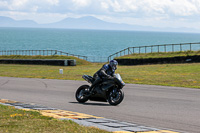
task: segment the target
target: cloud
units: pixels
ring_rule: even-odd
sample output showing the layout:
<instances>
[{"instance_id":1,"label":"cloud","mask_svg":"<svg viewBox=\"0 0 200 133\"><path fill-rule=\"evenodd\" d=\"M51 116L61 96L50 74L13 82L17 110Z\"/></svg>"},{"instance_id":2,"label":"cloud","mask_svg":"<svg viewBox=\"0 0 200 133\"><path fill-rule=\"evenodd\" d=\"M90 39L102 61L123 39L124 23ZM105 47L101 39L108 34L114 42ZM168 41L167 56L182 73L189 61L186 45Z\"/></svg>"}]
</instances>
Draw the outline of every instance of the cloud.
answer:
<instances>
[{"instance_id":1,"label":"cloud","mask_svg":"<svg viewBox=\"0 0 200 133\"><path fill-rule=\"evenodd\" d=\"M95 9L100 11L102 15L109 12L113 14L117 14L118 13L126 15L135 14L140 14L145 16L158 15L166 14L174 16L188 16L196 14L200 15L200 1L198 0L144 0L94 0L96 1L88 0L36 0L1 0L0 3L0 7L1 11L3 9L8 11L10 10L31 12L33 10L28 10L34 8L34 10L37 6L39 12L40 10L47 13L51 12L58 13L62 10L61 14L62 13L67 13L70 11L71 13L86 10L88 14L92 14L93 13Z\"/></svg>"},{"instance_id":2,"label":"cloud","mask_svg":"<svg viewBox=\"0 0 200 133\"><path fill-rule=\"evenodd\" d=\"M20 14L30 14L24 16L29 16L29 18L36 18L37 15L42 16L46 14L46 21L51 20L52 22L52 18L48 18L49 14L52 17L54 13L55 18L60 18L69 16L73 16L78 17L88 15L95 16L106 20L113 21L121 22L123 20L129 20L128 22L124 21L124 23L133 23L143 21L149 22L153 23L153 21L158 21L167 23L168 21L170 26L173 21L184 23L189 25L189 22L200 21L200 0L0 0L0 14L8 15L8 16L15 12L15 16L11 16L17 18L16 17L20 18ZM145 25L145 22L141 23Z\"/></svg>"},{"instance_id":3,"label":"cloud","mask_svg":"<svg viewBox=\"0 0 200 133\"><path fill-rule=\"evenodd\" d=\"M116 13L133 14L139 14L144 16L147 17L149 16L152 17L152 15L161 15L166 14L169 16L188 16L196 14L200 15L200 1L198 0L156 0L118 0L112 1L110 0L108 3L111 10L109 11L112 11Z\"/></svg>"},{"instance_id":4,"label":"cloud","mask_svg":"<svg viewBox=\"0 0 200 133\"><path fill-rule=\"evenodd\" d=\"M91 0L72 0L73 3L76 8L77 6L77 9L82 7L86 7L90 5L91 4Z\"/></svg>"}]
</instances>

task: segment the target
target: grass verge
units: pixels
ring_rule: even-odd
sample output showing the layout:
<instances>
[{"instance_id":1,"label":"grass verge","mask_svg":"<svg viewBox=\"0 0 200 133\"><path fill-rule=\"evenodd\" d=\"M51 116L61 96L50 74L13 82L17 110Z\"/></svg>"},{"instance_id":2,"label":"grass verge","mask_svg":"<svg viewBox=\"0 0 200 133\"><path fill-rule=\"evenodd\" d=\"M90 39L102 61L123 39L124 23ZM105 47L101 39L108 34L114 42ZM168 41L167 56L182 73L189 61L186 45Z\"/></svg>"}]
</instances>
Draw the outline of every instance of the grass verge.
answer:
<instances>
[{"instance_id":1,"label":"grass verge","mask_svg":"<svg viewBox=\"0 0 200 133\"><path fill-rule=\"evenodd\" d=\"M118 66L116 73L120 73L125 83L145 84L154 85L172 86L183 87L196 88L200 88L200 63L193 63L189 64L170 64L152 65L148 65L126 66ZM0 76L11 77L33 78L52 79L76 80L83 80L82 77L83 74L92 75L98 70L102 67L103 64L96 63L92 63L87 65L67 66L58 66L36 65L22 65L4 64L0 64ZM64 74L59 74L59 69L63 69Z\"/></svg>"},{"instance_id":2,"label":"grass verge","mask_svg":"<svg viewBox=\"0 0 200 133\"><path fill-rule=\"evenodd\" d=\"M4 56L0 56L0 59L76 59L76 64L79 65L86 65L91 64L91 63L85 60L81 59L71 56L62 56L58 55L46 56L37 55L35 56L29 56L15 55L6 55Z\"/></svg>"},{"instance_id":3,"label":"grass verge","mask_svg":"<svg viewBox=\"0 0 200 133\"><path fill-rule=\"evenodd\" d=\"M56 133L60 132L65 133L108 133L108 132L103 130L99 130L98 128L91 127L87 127L81 126L74 122L70 120L58 120L51 117L42 116L39 112L33 111L26 111L18 109L16 109L13 107L9 106L5 106L0 104L0 132L3 133L9 132L10 133L35 133L39 132Z\"/></svg>"},{"instance_id":4,"label":"grass verge","mask_svg":"<svg viewBox=\"0 0 200 133\"><path fill-rule=\"evenodd\" d=\"M144 54L145 53L137 54L139 53L128 55L117 57L114 59L140 59L155 58L160 58L175 57L182 57L189 56L200 55L200 50L198 51L187 51L171 52L162 52L156 53L158 52L154 53L150 53Z\"/></svg>"}]
</instances>

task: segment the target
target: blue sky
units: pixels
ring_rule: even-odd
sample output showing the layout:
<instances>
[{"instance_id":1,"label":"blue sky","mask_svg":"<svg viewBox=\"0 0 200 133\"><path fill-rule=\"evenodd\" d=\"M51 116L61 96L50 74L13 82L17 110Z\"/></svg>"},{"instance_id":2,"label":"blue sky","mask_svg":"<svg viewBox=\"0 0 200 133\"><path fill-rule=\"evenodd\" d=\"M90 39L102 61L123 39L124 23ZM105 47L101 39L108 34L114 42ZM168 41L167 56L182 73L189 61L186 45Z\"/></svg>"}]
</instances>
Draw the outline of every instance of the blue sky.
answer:
<instances>
[{"instance_id":1,"label":"blue sky","mask_svg":"<svg viewBox=\"0 0 200 133\"><path fill-rule=\"evenodd\" d=\"M72 17L76 18L86 16L93 16L102 20L110 22L121 23L133 24L146 26L163 27L177 27L175 28L183 27L199 29L200 31L200 0L0 0L0 16L6 16L18 20L26 19L33 20L40 24L45 23L57 22L58 21L68 17Z\"/></svg>"}]
</instances>

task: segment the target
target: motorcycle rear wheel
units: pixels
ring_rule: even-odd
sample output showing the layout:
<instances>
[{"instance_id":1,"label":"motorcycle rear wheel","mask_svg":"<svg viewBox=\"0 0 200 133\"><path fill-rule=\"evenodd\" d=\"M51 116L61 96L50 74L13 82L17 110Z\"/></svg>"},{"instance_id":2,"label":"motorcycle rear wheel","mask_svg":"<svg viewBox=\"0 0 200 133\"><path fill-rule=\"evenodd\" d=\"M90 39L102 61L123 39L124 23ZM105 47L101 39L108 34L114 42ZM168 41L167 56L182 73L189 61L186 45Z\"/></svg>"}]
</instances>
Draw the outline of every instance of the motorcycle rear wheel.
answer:
<instances>
[{"instance_id":1,"label":"motorcycle rear wheel","mask_svg":"<svg viewBox=\"0 0 200 133\"><path fill-rule=\"evenodd\" d=\"M86 103L84 102L88 101L89 97L87 96L89 92L88 87L89 89L89 85L83 85L81 86L77 89L77 90L75 95L76 99L79 103Z\"/></svg>"},{"instance_id":2,"label":"motorcycle rear wheel","mask_svg":"<svg viewBox=\"0 0 200 133\"><path fill-rule=\"evenodd\" d=\"M108 101L110 105L114 105L115 106L121 103L124 98L124 93L122 89L117 89L117 92L114 94L113 90L109 91L108 96Z\"/></svg>"}]
</instances>

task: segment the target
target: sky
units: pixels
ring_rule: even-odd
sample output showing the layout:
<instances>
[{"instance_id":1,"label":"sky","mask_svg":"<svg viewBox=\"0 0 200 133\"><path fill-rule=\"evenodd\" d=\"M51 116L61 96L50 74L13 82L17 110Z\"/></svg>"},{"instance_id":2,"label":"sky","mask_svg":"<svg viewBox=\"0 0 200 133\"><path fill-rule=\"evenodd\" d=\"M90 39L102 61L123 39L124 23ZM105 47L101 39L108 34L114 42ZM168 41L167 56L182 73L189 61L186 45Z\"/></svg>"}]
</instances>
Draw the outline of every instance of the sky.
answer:
<instances>
[{"instance_id":1,"label":"sky","mask_svg":"<svg viewBox=\"0 0 200 133\"><path fill-rule=\"evenodd\" d=\"M40 24L56 22L68 17L78 18L85 16L93 16L99 19L109 22L130 24L146 26L163 27L169 27L176 28L183 27L199 29L200 31L200 0L0 0L0 16L5 16L10 17L17 20L33 20Z\"/></svg>"}]
</instances>

